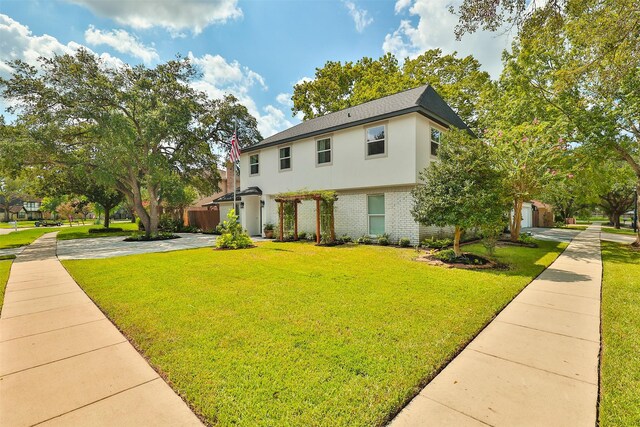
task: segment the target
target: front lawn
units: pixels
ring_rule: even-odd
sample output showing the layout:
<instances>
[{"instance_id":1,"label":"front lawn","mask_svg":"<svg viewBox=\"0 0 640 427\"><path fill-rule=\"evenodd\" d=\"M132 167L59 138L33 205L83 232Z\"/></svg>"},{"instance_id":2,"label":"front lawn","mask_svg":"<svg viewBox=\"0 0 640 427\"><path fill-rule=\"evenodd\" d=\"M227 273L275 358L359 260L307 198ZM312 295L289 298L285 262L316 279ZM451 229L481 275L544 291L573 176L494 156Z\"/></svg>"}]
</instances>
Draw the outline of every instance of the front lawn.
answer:
<instances>
[{"instance_id":1,"label":"front lawn","mask_svg":"<svg viewBox=\"0 0 640 427\"><path fill-rule=\"evenodd\" d=\"M602 254L604 263L602 301L602 345L600 406L599 417L601 426L640 426L640 253L629 246L615 243L602 242Z\"/></svg>"},{"instance_id":2,"label":"front lawn","mask_svg":"<svg viewBox=\"0 0 640 427\"><path fill-rule=\"evenodd\" d=\"M123 236L129 236L133 232L138 230L137 224L129 222L120 222L116 223L112 223L110 228L120 228L124 231L118 232L107 232L89 233L89 229L105 229L100 225L88 225L69 227L62 230L58 233L57 238L59 240L68 240L86 238L106 237Z\"/></svg>"},{"instance_id":3,"label":"front lawn","mask_svg":"<svg viewBox=\"0 0 640 427\"><path fill-rule=\"evenodd\" d=\"M430 379L506 305L517 293L557 257L567 244L539 241L540 248L506 247L498 249L498 260L512 264L510 271L473 271L441 268L414 261L416 250L374 246L352 245L329 248L301 243L259 243L257 248L239 251L218 251L211 248L104 259L63 261L66 268L93 299L200 415L213 425L279 425L360 426L383 425L407 403ZM465 246L465 251L485 252L480 244Z\"/></svg>"},{"instance_id":4,"label":"front lawn","mask_svg":"<svg viewBox=\"0 0 640 427\"><path fill-rule=\"evenodd\" d=\"M47 233L60 230L61 229L56 227L50 228L37 228L19 231L14 231L8 234L0 235L0 249L15 248L28 245L30 244L38 238Z\"/></svg>"},{"instance_id":5,"label":"front lawn","mask_svg":"<svg viewBox=\"0 0 640 427\"><path fill-rule=\"evenodd\" d=\"M602 227L601 230L603 232L618 234L630 235L635 236L636 233L630 228L623 228L617 229L613 227Z\"/></svg>"},{"instance_id":6,"label":"front lawn","mask_svg":"<svg viewBox=\"0 0 640 427\"><path fill-rule=\"evenodd\" d=\"M8 280L11 267L12 263L12 259L2 259L0 262L0 313L2 308L3 304L6 285Z\"/></svg>"},{"instance_id":7,"label":"front lawn","mask_svg":"<svg viewBox=\"0 0 640 427\"><path fill-rule=\"evenodd\" d=\"M36 222L34 221L18 221L17 223L17 227L20 228L35 227L34 223ZM13 223L11 222L0 222L0 228L14 228Z\"/></svg>"}]
</instances>

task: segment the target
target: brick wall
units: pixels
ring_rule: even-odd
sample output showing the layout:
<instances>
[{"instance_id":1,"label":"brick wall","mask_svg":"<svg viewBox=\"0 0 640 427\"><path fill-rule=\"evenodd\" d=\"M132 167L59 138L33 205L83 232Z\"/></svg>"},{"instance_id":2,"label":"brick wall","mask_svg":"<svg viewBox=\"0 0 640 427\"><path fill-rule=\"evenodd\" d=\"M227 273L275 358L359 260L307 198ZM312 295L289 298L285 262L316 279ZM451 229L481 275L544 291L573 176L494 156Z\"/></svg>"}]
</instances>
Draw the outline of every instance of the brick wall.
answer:
<instances>
[{"instance_id":1,"label":"brick wall","mask_svg":"<svg viewBox=\"0 0 640 427\"><path fill-rule=\"evenodd\" d=\"M368 216L367 195L380 194L385 194L385 231L394 243L401 238L409 238L413 245L428 236L443 236L450 235L451 231L447 228L429 227L422 226L415 222L411 214L413 199L410 192L412 187L391 187L389 188L373 188L338 192L338 199L335 205L335 223L336 235L339 237L346 234L355 239L368 233ZM315 233L315 201L303 201L298 207L298 228L299 232ZM278 205L272 198L266 201L265 211L267 214L266 221L274 224L278 228Z\"/></svg>"}]
</instances>

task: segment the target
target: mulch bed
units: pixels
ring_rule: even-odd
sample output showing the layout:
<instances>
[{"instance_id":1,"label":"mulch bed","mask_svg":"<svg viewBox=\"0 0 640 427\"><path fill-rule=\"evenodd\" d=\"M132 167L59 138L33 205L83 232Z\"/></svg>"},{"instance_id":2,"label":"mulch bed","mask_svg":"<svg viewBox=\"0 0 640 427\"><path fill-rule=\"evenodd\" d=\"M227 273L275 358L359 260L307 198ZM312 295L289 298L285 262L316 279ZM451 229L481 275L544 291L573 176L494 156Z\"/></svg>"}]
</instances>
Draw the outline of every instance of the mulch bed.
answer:
<instances>
[{"instance_id":1,"label":"mulch bed","mask_svg":"<svg viewBox=\"0 0 640 427\"><path fill-rule=\"evenodd\" d=\"M436 252L427 252L427 253L419 256L416 260L420 262L424 262L433 265L448 268L453 268L475 270L498 269L505 269L507 266L503 264L497 263L489 259L470 253L463 253L463 255L469 259L469 263L459 262L449 262L438 259L434 256ZM473 264L474 260L477 260L481 263Z\"/></svg>"},{"instance_id":2,"label":"mulch bed","mask_svg":"<svg viewBox=\"0 0 640 427\"><path fill-rule=\"evenodd\" d=\"M510 240L502 239L498 240L498 245L505 246L516 246L533 248L537 248L539 246L535 243L514 242L510 241L512 240Z\"/></svg>"}]
</instances>

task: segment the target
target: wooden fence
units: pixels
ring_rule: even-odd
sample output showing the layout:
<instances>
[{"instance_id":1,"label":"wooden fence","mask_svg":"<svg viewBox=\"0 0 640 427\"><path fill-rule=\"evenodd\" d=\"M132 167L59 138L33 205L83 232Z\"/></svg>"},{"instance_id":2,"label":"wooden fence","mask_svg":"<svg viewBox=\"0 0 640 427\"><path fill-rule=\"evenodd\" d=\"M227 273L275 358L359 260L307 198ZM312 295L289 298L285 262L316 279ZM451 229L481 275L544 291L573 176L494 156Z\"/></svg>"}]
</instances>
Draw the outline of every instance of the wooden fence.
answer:
<instances>
[{"instance_id":1,"label":"wooden fence","mask_svg":"<svg viewBox=\"0 0 640 427\"><path fill-rule=\"evenodd\" d=\"M204 231L208 231L212 230L220 223L220 219L219 210L194 209L190 209L187 213L188 217L188 225L193 226L199 228Z\"/></svg>"}]
</instances>

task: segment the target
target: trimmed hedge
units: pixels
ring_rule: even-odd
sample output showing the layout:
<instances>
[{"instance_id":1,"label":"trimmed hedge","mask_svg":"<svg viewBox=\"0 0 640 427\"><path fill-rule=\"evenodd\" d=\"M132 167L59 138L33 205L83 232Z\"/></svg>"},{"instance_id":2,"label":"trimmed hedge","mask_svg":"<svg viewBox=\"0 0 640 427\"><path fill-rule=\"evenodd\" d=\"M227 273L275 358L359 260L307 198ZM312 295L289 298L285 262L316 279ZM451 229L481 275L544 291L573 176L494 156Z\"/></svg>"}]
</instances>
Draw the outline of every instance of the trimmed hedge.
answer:
<instances>
[{"instance_id":1,"label":"trimmed hedge","mask_svg":"<svg viewBox=\"0 0 640 427\"><path fill-rule=\"evenodd\" d=\"M121 232L124 230L123 229L118 227L108 228L100 227L102 228L90 228L87 232L91 234L96 233L102 233Z\"/></svg>"}]
</instances>

